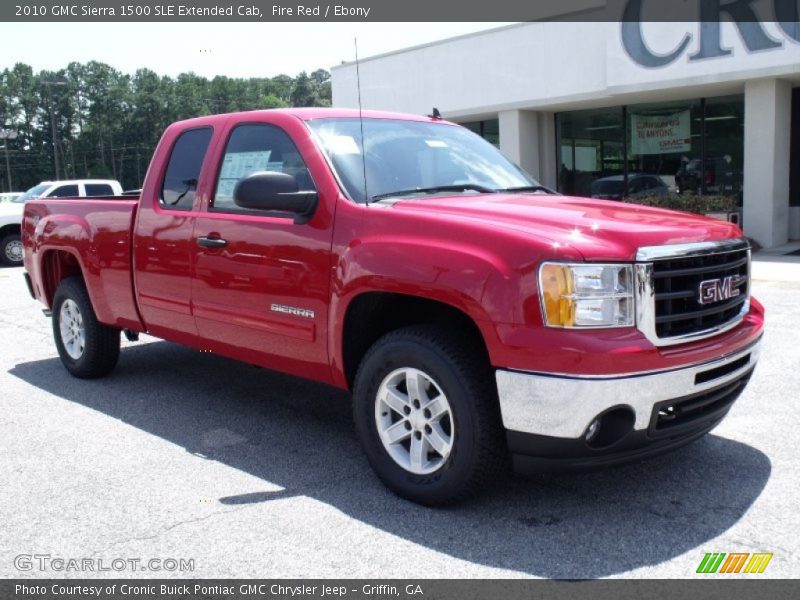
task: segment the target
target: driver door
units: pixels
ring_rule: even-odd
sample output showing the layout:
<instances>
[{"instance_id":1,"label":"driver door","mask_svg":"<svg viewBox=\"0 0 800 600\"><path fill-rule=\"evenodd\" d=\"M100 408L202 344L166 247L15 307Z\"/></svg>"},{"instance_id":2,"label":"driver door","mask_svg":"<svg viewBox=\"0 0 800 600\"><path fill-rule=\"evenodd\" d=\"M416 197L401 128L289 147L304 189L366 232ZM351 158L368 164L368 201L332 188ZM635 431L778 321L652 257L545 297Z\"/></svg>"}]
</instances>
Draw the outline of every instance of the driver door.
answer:
<instances>
[{"instance_id":1,"label":"driver door","mask_svg":"<svg viewBox=\"0 0 800 600\"><path fill-rule=\"evenodd\" d=\"M318 211L307 223L299 224L289 218L258 210L241 208L234 203L233 192L238 181L256 171L276 171L293 175L302 191L316 189L306 164L296 145L284 129L267 122L231 124L227 133L216 182L204 210L199 213L194 226L192 297L193 312L199 336L210 349L249 362L262 364L292 373L308 375L309 366L327 365L327 308L329 293L332 220L326 211Z\"/></svg>"}]
</instances>

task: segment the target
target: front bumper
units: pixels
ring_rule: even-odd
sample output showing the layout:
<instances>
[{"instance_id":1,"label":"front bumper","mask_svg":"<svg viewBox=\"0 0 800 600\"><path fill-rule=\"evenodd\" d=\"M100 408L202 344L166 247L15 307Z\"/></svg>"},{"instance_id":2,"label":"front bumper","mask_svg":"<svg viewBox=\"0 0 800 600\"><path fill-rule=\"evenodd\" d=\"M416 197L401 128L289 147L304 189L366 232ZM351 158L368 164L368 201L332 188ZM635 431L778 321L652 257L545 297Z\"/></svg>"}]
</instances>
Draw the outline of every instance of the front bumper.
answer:
<instances>
[{"instance_id":1,"label":"front bumper","mask_svg":"<svg viewBox=\"0 0 800 600\"><path fill-rule=\"evenodd\" d=\"M529 472L546 472L620 464L669 450L699 438L719 423L743 390L758 360L762 343L760 339L754 344L717 359L673 370L608 377L581 377L497 370L496 377L502 418L516 470ZM607 438L598 437L591 443L585 439L591 422L604 415L610 415Z\"/></svg>"}]
</instances>

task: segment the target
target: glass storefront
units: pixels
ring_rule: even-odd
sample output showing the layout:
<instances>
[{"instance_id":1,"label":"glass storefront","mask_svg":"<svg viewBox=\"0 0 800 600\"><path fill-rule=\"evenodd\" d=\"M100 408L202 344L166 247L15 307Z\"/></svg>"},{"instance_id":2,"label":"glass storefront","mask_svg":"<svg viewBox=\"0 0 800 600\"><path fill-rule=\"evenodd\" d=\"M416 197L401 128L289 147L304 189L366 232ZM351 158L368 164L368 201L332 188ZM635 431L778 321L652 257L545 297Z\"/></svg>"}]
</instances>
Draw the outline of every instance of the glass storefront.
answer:
<instances>
[{"instance_id":1,"label":"glass storefront","mask_svg":"<svg viewBox=\"0 0 800 600\"><path fill-rule=\"evenodd\" d=\"M459 123L464 127L476 133L494 145L499 148L499 119L490 119L486 120Z\"/></svg>"},{"instance_id":2,"label":"glass storefront","mask_svg":"<svg viewBox=\"0 0 800 600\"><path fill-rule=\"evenodd\" d=\"M577 111L557 114L557 129L559 136L557 142L559 153L558 190L568 195L591 196L593 187L607 193L624 184L625 131L623 111L618 108Z\"/></svg>"},{"instance_id":3,"label":"glass storefront","mask_svg":"<svg viewBox=\"0 0 800 600\"><path fill-rule=\"evenodd\" d=\"M791 207L800 207L800 88L793 88L792 93L791 139L790 162L790 195L789 202Z\"/></svg>"},{"instance_id":4,"label":"glass storefront","mask_svg":"<svg viewBox=\"0 0 800 600\"><path fill-rule=\"evenodd\" d=\"M723 97L566 112L556 114L559 192L571 195L616 199L679 194L721 195L735 198L741 203L744 121L744 96L739 95Z\"/></svg>"}]
</instances>

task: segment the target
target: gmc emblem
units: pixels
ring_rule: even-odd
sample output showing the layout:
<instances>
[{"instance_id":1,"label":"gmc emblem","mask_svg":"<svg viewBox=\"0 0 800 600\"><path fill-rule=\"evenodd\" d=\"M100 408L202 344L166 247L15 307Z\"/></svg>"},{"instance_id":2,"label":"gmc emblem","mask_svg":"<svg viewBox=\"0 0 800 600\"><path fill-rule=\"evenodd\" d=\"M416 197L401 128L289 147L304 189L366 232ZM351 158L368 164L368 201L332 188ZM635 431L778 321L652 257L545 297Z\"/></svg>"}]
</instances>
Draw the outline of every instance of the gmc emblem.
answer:
<instances>
[{"instance_id":1,"label":"gmc emblem","mask_svg":"<svg viewBox=\"0 0 800 600\"><path fill-rule=\"evenodd\" d=\"M699 297L698 301L701 305L710 304L737 297L741 292L738 286L747 279L740 275L733 275L722 278L713 279L702 281L699 285Z\"/></svg>"}]
</instances>

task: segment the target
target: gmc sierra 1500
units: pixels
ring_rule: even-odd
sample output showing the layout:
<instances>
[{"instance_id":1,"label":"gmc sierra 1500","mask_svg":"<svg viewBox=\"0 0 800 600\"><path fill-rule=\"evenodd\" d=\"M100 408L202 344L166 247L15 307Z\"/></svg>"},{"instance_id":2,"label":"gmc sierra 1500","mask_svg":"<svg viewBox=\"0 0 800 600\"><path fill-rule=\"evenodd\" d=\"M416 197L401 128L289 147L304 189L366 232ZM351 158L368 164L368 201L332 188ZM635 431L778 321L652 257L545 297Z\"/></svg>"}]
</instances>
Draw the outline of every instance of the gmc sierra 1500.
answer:
<instances>
[{"instance_id":1,"label":"gmc sierra 1500","mask_svg":"<svg viewBox=\"0 0 800 600\"><path fill-rule=\"evenodd\" d=\"M98 377L110 372L118 360L121 330L133 339L140 332L351 390L356 428L369 461L381 479L396 493L427 505L454 501L479 489L510 455L517 471L545 471L617 464L672 449L702 436L720 422L747 383L758 359L764 309L749 295L750 246L735 225L690 214L552 194L471 131L437 118L331 109L293 109L209 116L176 123L166 130L154 154L139 198L34 200L27 203L23 223L24 264L31 293L52 313L55 343L66 370L78 377Z\"/></svg>"}]
</instances>

